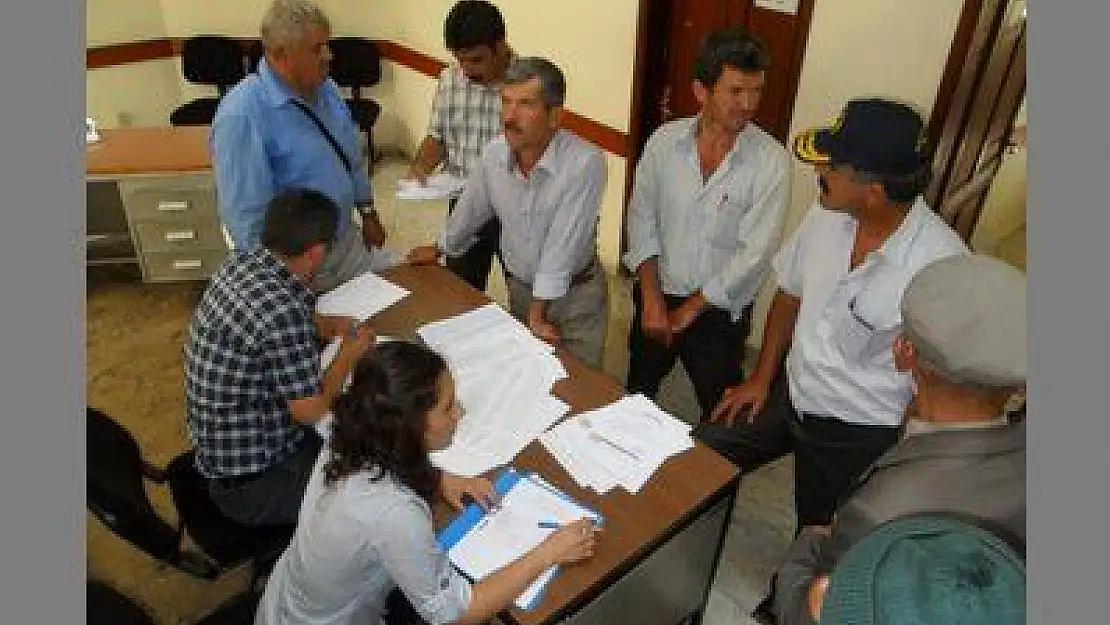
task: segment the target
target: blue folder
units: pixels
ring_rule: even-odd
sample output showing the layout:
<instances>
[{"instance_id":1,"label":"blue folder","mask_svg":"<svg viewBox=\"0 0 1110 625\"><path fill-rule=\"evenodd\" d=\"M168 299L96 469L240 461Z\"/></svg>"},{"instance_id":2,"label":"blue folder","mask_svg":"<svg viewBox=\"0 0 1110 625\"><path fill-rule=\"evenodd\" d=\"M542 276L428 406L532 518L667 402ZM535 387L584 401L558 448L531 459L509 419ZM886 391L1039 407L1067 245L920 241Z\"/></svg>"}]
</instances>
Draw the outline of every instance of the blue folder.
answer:
<instances>
[{"instance_id":1,"label":"blue folder","mask_svg":"<svg viewBox=\"0 0 1110 625\"><path fill-rule=\"evenodd\" d=\"M439 534L436 539L438 544L446 553L477 525L487 514L477 503L470 503ZM493 489L499 496L505 496L521 479L528 479L536 473L519 471L511 467L506 467L493 482ZM594 516L596 525L600 525L604 522L602 515L594 509L572 499L569 495L555 488L544 480L534 482L570 502L587 509ZM534 610L545 594L546 586L537 593L535 601L523 609L527 611ZM559 573L557 569L551 580Z\"/></svg>"}]
</instances>

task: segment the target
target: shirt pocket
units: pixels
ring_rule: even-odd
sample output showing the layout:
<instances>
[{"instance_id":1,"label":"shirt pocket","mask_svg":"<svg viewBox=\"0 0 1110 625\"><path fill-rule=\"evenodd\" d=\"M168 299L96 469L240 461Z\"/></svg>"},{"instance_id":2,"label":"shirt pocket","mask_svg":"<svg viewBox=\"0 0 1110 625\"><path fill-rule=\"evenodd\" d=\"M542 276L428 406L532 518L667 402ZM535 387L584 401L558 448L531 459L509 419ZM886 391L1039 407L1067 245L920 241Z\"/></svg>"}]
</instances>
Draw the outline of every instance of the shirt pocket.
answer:
<instances>
[{"instance_id":1,"label":"shirt pocket","mask_svg":"<svg viewBox=\"0 0 1110 625\"><path fill-rule=\"evenodd\" d=\"M743 243L740 232L740 224L750 207L740 194L726 193L714 199L710 213L710 217L708 225L711 229L709 236L710 245L719 250L727 252L736 251Z\"/></svg>"},{"instance_id":2,"label":"shirt pocket","mask_svg":"<svg viewBox=\"0 0 1110 625\"><path fill-rule=\"evenodd\" d=\"M877 364L893 360L892 348L894 339L899 330L900 320L896 307L896 300L887 301L864 290L841 303L832 332L834 342L848 364L862 365Z\"/></svg>"}]
</instances>

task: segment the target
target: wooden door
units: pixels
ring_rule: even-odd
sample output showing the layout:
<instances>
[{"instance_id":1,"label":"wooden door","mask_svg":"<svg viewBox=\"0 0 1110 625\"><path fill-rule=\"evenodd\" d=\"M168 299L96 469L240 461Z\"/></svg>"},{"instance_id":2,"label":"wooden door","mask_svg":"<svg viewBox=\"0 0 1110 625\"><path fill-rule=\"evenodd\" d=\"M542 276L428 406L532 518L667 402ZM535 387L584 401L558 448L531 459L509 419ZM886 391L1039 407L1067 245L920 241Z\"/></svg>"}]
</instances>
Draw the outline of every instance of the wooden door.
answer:
<instances>
[{"instance_id":1,"label":"wooden door","mask_svg":"<svg viewBox=\"0 0 1110 625\"><path fill-rule=\"evenodd\" d=\"M800 0L796 15L763 8L751 0L642 0L638 52L637 86L634 90L637 107L633 121L634 158L638 158L649 134L671 118L695 115L699 108L693 94L692 66L701 40L713 29L731 25L745 27L762 39L769 49L772 61L756 122L773 135L785 142L789 129L808 29L813 0Z\"/></svg>"}]
</instances>

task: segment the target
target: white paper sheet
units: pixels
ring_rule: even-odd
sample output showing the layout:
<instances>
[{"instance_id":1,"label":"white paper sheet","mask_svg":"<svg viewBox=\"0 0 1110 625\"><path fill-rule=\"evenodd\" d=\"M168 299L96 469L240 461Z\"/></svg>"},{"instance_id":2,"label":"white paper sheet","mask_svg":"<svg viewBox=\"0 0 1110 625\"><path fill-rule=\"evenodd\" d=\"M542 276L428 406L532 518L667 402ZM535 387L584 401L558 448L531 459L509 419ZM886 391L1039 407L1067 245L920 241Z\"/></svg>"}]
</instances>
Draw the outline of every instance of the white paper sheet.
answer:
<instances>
[{"instance_id":1,"label":"white paper sheet","mask_svg":"<svg viewBox=\"0 0 1110 625\"><path fill-rule=\"evenodd\" d=\"M409 291L371 272L367 272L348 281L320 297L317 303L317 312L321 314L353 317L363 322L409 295Z\"/></svg>"},{"instance_id":2,"label":"white paper sheet","mask_svg":"<svg viewBox=\"0 0 1110 625\"><path fill-rule=\"evenodd\" d=\"M448 557L459 569L476 580L480 580L526 554L556 530L539 527L540 521L551 521L564 524L583 518L596 518L594 514L553 491L544 480L530 476L520 479L502 499L498 508L489 513L448 551ZM532 602L555 571L553 567L546 571L516 599L516 606L523 609Z\"/></svg>"},{"instance_id":3,"label":"white paper sheet","mask_svg":"<svg viewBox=\"0 0 1110 625\"><path fill-rule=\"evenodd\" d=\"M427 177L426 184L421 184L418 180L410 179L403 179L398 181L398 189L396 197L402 200L429 200L446 199L459 195L464 187L465 179L443 173L438 173Z\"/></svg>"},{"instance_id":4,"label":"white paper sheet","mask_svg":"<svg viewBox=\"0 0 1110 625\"><path fill-rule=\"evenodd\" d=\"M695 443L689 433L692 426L666 413L641 394L625 397L601 408L576 415L541 435L540 442L580 485L602 494L619 485L632 493L638 492L666 460L693 447Z\"/></svg>"}]
</instances>

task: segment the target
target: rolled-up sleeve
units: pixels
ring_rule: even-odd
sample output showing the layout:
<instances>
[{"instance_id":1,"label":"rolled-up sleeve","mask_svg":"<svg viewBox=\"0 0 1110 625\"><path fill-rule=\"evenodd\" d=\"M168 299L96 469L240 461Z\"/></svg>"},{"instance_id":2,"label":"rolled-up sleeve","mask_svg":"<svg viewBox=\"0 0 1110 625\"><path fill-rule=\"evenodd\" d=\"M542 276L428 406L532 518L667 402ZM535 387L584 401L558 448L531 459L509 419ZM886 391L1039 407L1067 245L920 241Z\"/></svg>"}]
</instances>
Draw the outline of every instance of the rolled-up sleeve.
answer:
<instances>
[{"instance_id":1,"label":"rolled-up sleeve","mask_svg":"<svg viewBox=\"0 0 1110 625\"><path fill-rule=\"evenodd\" d=\"M265 150L264 140L255 122L246 114L218 115L214 121L210 138L218 208L222 220L228 230L236 248L243 249L259 243L267 204L276 192L274 179Z\"/></svg>"},{"instance_id":2,"label":"rolled-up sleeve","mask_svg":"<svg viewBox=\"0 0 1110 625\"><path fill-rule=\"evenodd\" d=\"M432 103L429 122L427 128L426 135L438 141L443 142L446 134L447 99L449 96L447 84L449 77L449 72L453 71L450 66L441 71Z\"/></svg>"},{"instance_id":3,"label":"rolled-up sleeve","mask_svg":"<svg viewBox=\"0 0 1110 625\"><path fill-rule=\"evenodd\" d=\"M702 290L708 302L739 315L738 307L754 299L769 271L772 259L780 240L790 191L788 160L784 151L767 152L754 175L753 204L739 222L738 234L741 244L737 250L719 270L703 285Z\"/></svg>"},{"instance_id":4,"label":"rolled-up sleeve","mask_svg":"<svg viewBox=\"0 0 1110 625\"><path fill-rule=\"evenodd\" d=\"M376 537L372 544L381 563L397 586L424 620L433 625L439 625L455 622L465 613L470 604L472 591L470 582L455 569L444 552L435 541L430 516L421 513L414 507L400 506L387 514L383 515L375 529Z\"/></svg>"},{"instance_id":5,"label":"rolled-up sleeve","mask_svg":"<svg viewBox=\"0 0 1110 625\"><path fill-rule=\"evenodd\" d=\"M797 297L802 297L802 257L805 247L805 241L812 222L815 210L819 210L819 205L815 204L804 217L802 222L783 244L772 260L772 267L777 276L778 288L784 292Z\"/></svg>"},{"instance_id":6,"label":"rolled-up sleeve","mask_svg":"<svg viewBox=\"0 0 1110 625\"><path fill-rule=\"evenodd\" d=\"M607 181L607 169L604 156L599 152L591 152L580 170L567 184L541 251L533 284L533 297L537 299L550 300L558 299L567 293L574 272L581 269L582 259L594 253L601 198Z\"/></svg>"},{"instance_id":7,"label":"rolled-up sleeve","mask_svg":"<svg viewBox=\"0 0 1110 625\"><path fill-rule=\"evenodd\" d=\"M658 172L655 163L655 153L658 148L654 140L649 140L639 163L637 164L631 200L627 212L627 236L628 250L624 257L624 263L633 274L644 261L661 255L661 244L659 236L659 217L661 197L659 193Z\"/></svg>"}]
</instances>

